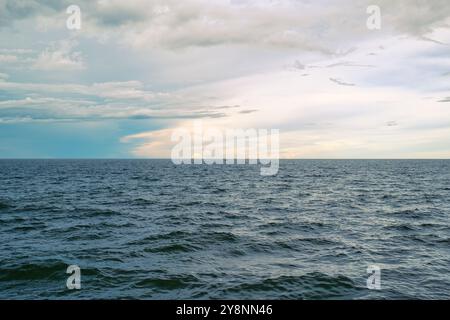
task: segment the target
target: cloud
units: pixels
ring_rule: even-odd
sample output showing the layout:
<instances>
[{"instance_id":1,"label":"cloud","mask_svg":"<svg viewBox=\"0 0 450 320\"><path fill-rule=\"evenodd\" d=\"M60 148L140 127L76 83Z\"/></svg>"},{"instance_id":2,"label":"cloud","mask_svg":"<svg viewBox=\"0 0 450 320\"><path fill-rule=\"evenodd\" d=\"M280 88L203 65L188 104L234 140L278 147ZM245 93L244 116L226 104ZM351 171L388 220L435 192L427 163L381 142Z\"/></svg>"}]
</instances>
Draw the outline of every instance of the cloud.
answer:
<instances>
[{"instance_id":1,"label":"cloud","mask_svg":"<svg viewBox=\"0 0 450 320\"><path fill-rule=\"evenodd\" d=\"M434 39L428 38L430 37L423 36L420 38L426 41L429 41L437 44L446 46L449 45L445 43Z\"/></svg>"},{"instance_id":2,"label":"cloud","mask_svg":"<svg viewBox=\"0 0 450 320\"><path fill-rule=\"evenodd\" d=\"M338 62L331 64L327 65L326 68L344 67L355 67L372 68L376 66L372 65L369 65L359 64L352 62L346 61L342 61L344 62Z\"/></svg>"},{"instance_id":3,"label":"cloud","mask_svg":"<svg viewBox=\"0 0 450 320\"><path fill-rule=\"evenodd\" d=\"M150 13L145 10L141 10L144 8L148 8L144 1L133 1L107 0L97 1L95 8L97 12L101 12L102 14L96 15L98 24L108 27L114 27L123 26L129 24L136 24L144 21L148 18Z\"/></svg>"},{"instance_id":4,"label":"cloud","mask_svg":"<svg viewBox=\"0 0 450 320\"><path fill-rule=\"evenodd\" d=\"M8 0L2 0L0 3L0 27L10 27L10 26L27 19L33 19L42 16L54 15L55 13L63 11L71 2L71 0L28 0L24 1Z\"/></svg>"},{"instance_id":5,"label":"cloud","mask_svg":"<svg viewBox=\"0 0 450 320\"><path fill-rule=\"evenodd\" d=\"M294 63L293 67L296 69L303 70L307 67L306 66L302 64L302 63L297 60Z\"/></svg>"},{"instance_id":6,"label":"cloud","mask_svg":"<svg viewBox=\"0 0 450 320\"><path fill-rule=\"evenodd\" d=\"M252 109L248 110L242 110L238 112L241 114L248 114L253 113L259 111L256 109Z\"/></svg>"},{"instance_id":7,"label":"cloud","mask_svg":"<svg viewBox=\"0 0 450 320\"><path fill-rule=\"evenodd\" d=\"M389 121L385 124L389 127L393 127L398 125L396 121Z\"/></svg>"},{"instance_id":8,"label":"cloud","mask_svg":"<svg viewBox=\"0 0 450 320\"><path fill-rule=\"evenodd\" d=\"M112 0L81 0L76 3L81 7L83 15L84 34L99 38L116 39L137 48L154 48L159 47L175 50L190 47L205 47L227 45L243 45L312 50L324 53L336 53L342 50L343 45L373 37L377 34L368 32L365 23L367 18L366 7L374 3L368 0L345 2L336 0L312 2L283 0L237 1L222 0L216 1L204 1L189 0L183 1L169 0L164 2L149 0L132 0L128 1ZM423 1L419 0L399 0L394 2L386 0L380 0L376 3L382 8L383 30L384 34L402 33L423 38L435 28L447 26L450 10L446 0ZM30 0L26 1L4 0L0 5L0 25L12 27L21 21L39 20L44 17L58 20L64 17L64 10L72 1Z\"/></svg>"},{"instance_id":9,"label":"cloud","mask_svg":"<svg viewBox=\"0 0 450 320\"><path fill-rule=\"evenodd\" d=\"M113 0L86 0L76 2L81 7L83 15L83 32L86 36L114 40L138 49L163 48L175 51L193 47L208 47L228 45L270 47L276 49L297 49L320 52L324 54L349 53L348 49L342 50L343 46L351 48L352 44L364 39L376 37L376 33L369 33L365 24L367 18L366 9L372 2L368 0L345 2L334 0L321 2L279 0L275 2L268 0L238 2L226 0L216 1L184 1L168 0L162 5L160 1L134 0L127 1ZM384 34L403 33L423 38L435 28L445 26L450 15L450 10L446 0L424 1L399 0L395 2L384 0L380 0L377 4L382 8L383 30ZM2 6L0 20L3 25L12 26L15 22L25 20L39 20L43 17L56 20L64 18L62 14L71 1L47 1L31 0L23 2L4 0Z\"/></svg>"},{"instance_id":10,"label":"cloud","mask_svg":"<svg viewBox=\"0 0 450 320\"><path fill-rule=\"evenodd\" d=\"M137 145L132 151L133 155L137 157L148 158L168 158L171 152L172 144L171 139L172 133L172 129L165 129L161 130L158 130L131 135L126 136L121 138L120 141L122 143L133 143Z\"/></svg>"},{"instance_id":11,"label":"cloud","mask_svg":"<svg viewBox=\"0 0 450 320\"><path fill-rule=\"evenodd\" d=\"M32 67L37 70L52 71L66 71L81 70L85 68L85 66L82 55L80 51L73 51L77 44L75 41L69 40L64 40L57 43L54 43L43 51L37 58L34 63Z\"/></svg>"},{"instance_id":12,"label":"cloud","mask_svg":"<svg viewBox=\"0 0 450 320\"><path fill-rule=\"evenodd\" d=\"M183 92L168 93L148 91L140 81L94 83L90 85L68 84L45 84L9 82L4 80L0 82L0 91L5 90L19 98L0 101L0 118L12 121L16 118L40 121L45 120L58 121L83 120L128 119L136 120L149 119L183 119L206 118L220 118L228 115L223 111L237 106L212 106L197 104L185 104L186 99Z\"/></svg>"},{"instance_id":13,"label":"cloud","mask_svg":"<svg viewBox=\"0 0 450 320\"><path fill-rule=\"evenodd\" d=\"M17 61L17 57L14 55L8 55L10 54L6 55L2 54L1 56L0 54L0 63L13 63Z\"/></svg>"},{"instance_id":14,"label":"cloud","mask_svg":"<svg viewBox=\"0 0 450 320\"><path fill-rule=\"evenodd\" d=\"M346 86L355 86L355 84L350 83L342 81L342 80L335 78L329 78L329 80L339 85Z\"/></svg>"},{"instance_id":15,"label":"cloud","mask_svg":"<svg viewBox=\"0 0 450 320\"><path fill-rule=\"evenodd\" d=\"M70 31L65 28L66 8L73 1L39 0L18 1L4 0L0 2L0 38L5 48L0 49L0 123L11 125L32 122L49 123L76 121L99 124L115 120L132 119L136 128L124 134L124 142L133 144L135 154L142 156L167 156L171 146L167 139L170 129L199 118L218 128L278 128L282 130L283 152L286 157L339 157L420 154L443 154L450 134L444 124L450 120L448 107L435 97L448 97L448 79L442 73L450 70L446 43L450 43L448 0L424 1L415 0L377 1L382 10L382 30L371 31L366 28L366 8L372 1L361 0L349 2L334 0L321 1L255 0L214 1L198 0L174 1L128 0L79 0L83 18L82 31ZM155 122L164 122L164 129L150 132ZM147 123L150 128L137 127L137 123Z\"/></svg>"},{"instance_id":16,"label":"cloud","mask_svg":"<svg viewBox=\"0 0 450 320\"><path fill-rule=\"evenodd\" d=\"M34 50L30 49L16 48L4 48L0 50L0 67L5 70L23 69L29 69L34 62L36 58Z\"/></svg>"},{"instance_id":17,"label":"cloud","mask_svg":"<svg viewBox=\"0 0 450 320\"><path fill-rule=\"evenodd\" d=\"M156 96L156 93L149 91L143 89L143 84L138 81L118 81L114 82L105 82L89 84L83 84L69 83L65 84L45 83L10 82L4 82L0 84L0 90L6 90L17 93L30 94L59 94L64 93L68 95L76 95L93 96L116 99L120 98L137 99L139 98L143 100L147 99L150 96Z\"/></svg>"},{"instance_id":18,"label":"cloud","mask_svg":"<svg viewBox=\"0 0 450 320\"><path fill-rule=\"evenodd\" d=\"M258 106L258 111L248 116L241 112L251 108L231 110L228 117L204 119L205 125L222 130L229 128L279 128L282 134L280 138L282 156L288 158L393 158L426 157L428 149L430 156L450 154L443 146L447 144L450 131L450 109L432 99L423 99L430 93L444 95L446 81L437 81L441 76L443 60L435 60L442 50L440 45L409 37L383 39L383 50L378 42L361 43L360 47L349 54L348 58L352 63L342 63L341 57L319 61L313 64L305 62L305 66L317 65L321 68L308 68L310 75L306 78L297 72L282 68L261 73L200 85L184 90L188 96L201 96L205 92L216 99L216 105ZM126 142L135 144L134 153L139 156L169 157L172 144L168 139L170 130L164 129L165 133L145 132L133 138L129 137ZM175 123L170 123L168 128L191 127L191 121L181 119ZM345 91L329 78L344 84L359 83L352 86L347 85ZM377 56L367 55L367 52L378 52ZM339 77L330 77L332 73L339 73ZM157 145L158 138L165 142ZM322 66L335 66L331 69Z\"/></svg>"},{"instance_id":19,"label":"cloud","mask_svg":"<svg viewBox=\"0 0 450 320\"><path fill-rule=\"evenodd\" d=\"M17 49L12 48L8 49L9 48L2 48L1 50L0 48L0 53L13 54L28 54L33 52L33 50L29 49L25 49L15 48Z\"/></svg>"},{"instance_id":20,"label":"cloud","mask_svg":"<svg viewBox=\"0 0 450 320\"><path fill-rule=\"evenodd\" d=\"M125 2L116 0L94 2L87 10L92 10L96 13L89 15L93 18L88 22L93 30L110 28L108 34L116 39L119 33L125 44L137 48L164 48L176 51L191 47L209 47L227 45L245 45L288 49L293 48L330 54L341 52L349 53L349 50L342 50L342 46L375 36L377 33L369 33L365 24L367 18L366 9L373 2L364 0L353 2L332 1L320 2L279 0L275 2L267 0L253 1L166 1L163 11L159 2L138 0ZM437 0L432 2L401 0L395 2L384 0L377 3L382 9L384 34L403 33L419 37L423 37L435 28L446 24L450 13L446 0Z\"/></svg>"}]
</instances>

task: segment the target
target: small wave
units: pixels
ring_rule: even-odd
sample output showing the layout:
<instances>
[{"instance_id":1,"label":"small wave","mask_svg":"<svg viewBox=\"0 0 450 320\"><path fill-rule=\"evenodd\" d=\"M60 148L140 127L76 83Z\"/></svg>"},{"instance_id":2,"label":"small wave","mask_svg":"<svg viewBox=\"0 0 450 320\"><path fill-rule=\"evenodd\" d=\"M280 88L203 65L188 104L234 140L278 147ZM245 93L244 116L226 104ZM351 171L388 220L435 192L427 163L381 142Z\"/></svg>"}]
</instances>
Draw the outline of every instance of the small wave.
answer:
<instances>
[{"instance_id":1,"label":"small wave","mask_svg":"<svg viewBox=\"0 0 450 320\"><path fill-rule=\"evenodd\" d=\"M245 256L246 254L246 252L245 251L238 248L234 248L227 251L227 254L233 257Z\"/></svg>"},{"instance_id":2,"label":"small wave","mask_svg":"<svg viewBox=\"0 0 450 320\"><path fill-rule=\"evenodd\" d=\"M298 195L300 198L309 197L312 195L310 192L302 191L298 193Z\"/></svg>"},{"instance_id":3,"label":"small wave","mask_svg":"<svg viewBox=\"0 0 450 320\"><path fill-rule=\"evenodd\" d=\"M10 217L5 217L5 219L0 219L1 222L5 224L18 224L23 223L28 221L29 220L23 217L13 216L8 216Z\"/></svg>"},{"instance_id":4,"label":"small wave","mask_svg":"<svg viewBox=\"0 0 450 320\"><path fill-rule=\"evenodd\" d=\"M418 226L422 228L436 228L443 227L443 225L437 223L433 223L425 222L418 225Z\"/></svg>"},{"instance_id":5,"label":"small wave","mask_svg":"<svg viewBox=\"0 0 450 320\"><path fill-rule=\"evenodd\" d=\"M417 209L411 210L413 209L405 209L407 210L403 210L392 212L393 215L402 217L413 218L419 218L423 217L423 213Z\"/></svg>"},{"instance_id":6,"label":"small wave","mask_svg":"<svg viewBox=\"0 0 450 320\"><path fill-rule=\"evenodd\" d=\"M435 239L435 236L430 235L412 234L408 234L406 235L398 236L394 236L393 239L399 239L402 241L410 241L419 243L430 246L434 246L435 244L438 240Z\"/></svg>"},{"instance_id":7,"label":"small wave","mask_svg":"<svg viewBox=\"0 0 450 320\"><path fill-rule=\"evenodd\" d=\"M49 206L47 202L47 204L42 204L38 203L40 204L33 204L22 206L15 206L15 212L23 212L21 211L32 212L37 211L41 212L52 213L59 212L60 210L61 209L56 206Z\"/></svg>"},{"instance_id":8,"label":"small wave","mask_svg":"<svg viewBox=\"0 0 450 320\"><path fill-rule=\"evenodd\" d=\"M150 235L140 239L131 241L127 244L132 245L142 245L151 244L155 242L155 241L166 240L178 239L179 240L187 238L193 235L191 234L193 233L177 230L179 231L175 231L167 233L158 234Z\"/></svg>"},{"instance_id":9,"label":"small wave","mask_svg":"<svg viewBox=\"0 0 450 320\"><path fill-rule=\"evenodd\" d=\"M177 204L168 204L170 205L166 205L160 210L165 211L175 211L180 208L181 208L181 206Z\"/></svg>"},{"instance_id":10,"label":"small wave","mask_svg":"<svg viewBox=\"0 0 450 320\"><path fill-rule=\"evenodd\" d=\"M19 231L24 232L38 230L46 227L46 224L44 223L35 223L31 225L21 225L14 228L12 229L15 231Z\"/></svg>"},{"instance_id":11,"label":"small wave","mask_svg":"<svg viewBox=\"0 0 450 320\"><path fill-rule=\"evenodd\" d=\"M5 209L11 208L13 206L9 204L10 203L4 200L0 200L0 210Z\"/></svg>"},{"instance_id":12,"label":"small wave","mask_svg":"<svg viewBox=\"0 0 450 320\"><path fill-rule=\"evenodd\" d=\"M161 179L152 177L138 176L133 176L129 178L131 179L129 180L137 180L147 182L154 182L161 181L159 180Z\"/></svg>"},{"instance_id":13,"label":"small wave","mask_svg":"<svg viewBox=\"0 0 450 320\"><path fill-rule=\"evenodd\" d=\"M221 194L227 192L227 189L221 188L217 188L213 190L212 193L215 194Z\"/></svg>"},{"instance_id":14,"label":"small wave","mask_svg":"<svg viewBox=\"0 0 450 320\"><path fill-rule=\"evenodd\" d=\"M211 232L209 233L205 233L204 236L206 242L215 241L217 241L223 243L234 243L239 241L239 237L229 232Z\"/></svg>"},{"instance_id":15,"label":"small wave","mask_svg":"<svg viewBox=\"0 0 450 320\"><path fill-rule=\"evenodd\" d=\"M86 234L82 233L84 234L74 235L67 238L67 241L85 241L92 240L90 241L104 239L105 237L98 234L92 234L94 233L88 234Z\"/></svg>"},{"instance_id":16,"label":"small wave","mask_svg":"<svg viewBox=\"0 0 450 320\"><path fill-rule=\"evenodd\" d=\"M50 262L43 264L28 264L20 265L16 267L12 268L4 268L0 269L0 280L5 281L30 280L53 279L64 278L68 265L62 262Z\"/></svg>"},{"instance_id":17,"label":"small wave","mask_svg":"<svg viewBox=\"0 0 450 320\"><path fill-rule=\"evenodd\" d=\"M341 243L333 240L322 238L297 238L299 239L295 239L295 241L302 242L310 243L310 244L326 246L334 245L338 245Z\"/></svg>"},{"instance_id":18,"label":"small wave","mask_svg":"<svg viewBox=\"0 0 450 320\"><path fill-rule=\"evenodd\" d=\"M142 198L132 199L132 204L141 205L152 205L157 204L157 201L153 200L146 199Z\"/></svg>"},{"instance_id":19,"label":"small wave","mask_svg":"<svg viewBox=\"0 0 450 320\"><path fill-rule=\"evenodd\" d=\"M75 209L74 211L79 214L86 217L98 217L107 216L105 217L120 215L121 213L117 211L106 209Z\"/></svg>"},{"instance_id":20,"label":"small wave","mask_svg":"<svg viewBox=\"0 0 450 320\"><path fill-rule=\"evenodd\" d=\"M286 182L286 183L278 185L277 184L278 191L283 191L290 190L292 189L292 185L288 182Z\"/></svg>"},{"instance_id":21,"label":"small wave","mask_svg":"<svg viewBox=\"0 0 450 320\"><path fill-rule=\"evenodd\" d=\"M361 290L351 278L341 275L330 276L320 272L313 272L299 276L282 276L275 278L266 279L256 282L243 284L227 289L226 291L241 293L242 292L254 293L255 292L261 292L268 293L272 296L284 295L288 292L289 298L314 298L319 297L323 298L335 296L342 296L351 292Z\"/></svg>"},{"instance_id":22,"label":"small wave","mask_svg":"<svg viewBox=\"0 0 450 320\"><path fill-rule=\"evenodd\" d=\"M185 276L181 276L170 278L157 278L145 279L137 282L134 286L137 288L147 288L167 290L179 289L183 288L188 287L198 282L198 280L195 276L187 275Z\"/></svg>"},{"instance_id":23,"label":"small wave","mask_svg":"<svg viewBox=\"0 0 450 320\"><path fill-rule=\"evenodd\" d=\"M341 244L338 242L322 238L300 238L298 239L292 239L287 241L265 242L252 242L245 245L244 244L244 248L247 248L251 251L258 252L265 252L267 253L280 250L280 249L295 250L299 250L307 246L315 245L320 246L325 246L327 247L339 245Z\"/></svg>"},{"instance_id":24,"label":"small wave","mask_svg":"<svg viewBox=\"0 0 450 320\"><path fill-rule=\"evenodd\" d=\"M276 245L283 249L292 250L296 250L295 246L294 246L288 242L281 241L277 241L276 243L275 241L275 245Z\"/></svg>"},{"instance_id":25,"label":"small wave","mask_svg":"<svg viewBox=\"0 0 450 320\"><path fill-rule=\"evenodd\" d=\"M155 253L170 253L187 252L191 252L200 249L192 245L182 244L170 244L168 245L161 246L159 247L150 248L146 248L145 247L144 252Z\"/></svg>"},{"instance_id":26,"label":"small wave","mask_svg":"<svg viewBox=\"0 0 450 320\"><path fill-rule=\"evenodd\" d=\"M182 206L195 206L200 205L203 203L200 201L191 201L183 203L179 204Z\"/></svg>"},{"instance_id":27,"label":"small wave","mask_svg":"<svg viewBox=\"0 0 450 320\"><path fill-rule=\"evenodd\" d=\"M415 229L412 225L404 224L397 224L395 225L386 226L383 228L389 230L404 231L414 231Z\"/></svg>"},{"instance_id":28,"label":"small wave","mask_svg":"<svg viewBox=\"0 0 450 320\"><path fill-rule=\"evenodd\" d=\"M441 239L437 241L439 243L450 244L450 238L444 238L446 239Z\"/></svg>"}]
</instances>

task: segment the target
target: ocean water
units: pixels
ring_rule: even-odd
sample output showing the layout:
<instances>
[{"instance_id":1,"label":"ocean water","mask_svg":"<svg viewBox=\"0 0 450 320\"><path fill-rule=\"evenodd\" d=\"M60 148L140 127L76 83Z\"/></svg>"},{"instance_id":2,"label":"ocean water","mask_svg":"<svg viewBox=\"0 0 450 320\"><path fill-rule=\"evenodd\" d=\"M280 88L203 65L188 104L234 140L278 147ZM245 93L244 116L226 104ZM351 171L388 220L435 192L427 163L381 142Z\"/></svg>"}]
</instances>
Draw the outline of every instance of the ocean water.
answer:
<instances>
[{"instance_id":1,"label":"ocean water","mask_svg":"<svg viewBox=\"0 0 450 320\"><path fill-rule=\"evenodd\" d=\"M199 166L175 166L168 160L0 160L0 299L342 299L429 299L450 298L450 161L350 160L315 160L281 161L279 174L273 178L260 176L258 167L249 165ZM78 265L81 269L81 290L67 290L66 284L68 265ZM367 268L370 264L381 267L381 290L367 290Z\"/></svg>"}]
</instances>

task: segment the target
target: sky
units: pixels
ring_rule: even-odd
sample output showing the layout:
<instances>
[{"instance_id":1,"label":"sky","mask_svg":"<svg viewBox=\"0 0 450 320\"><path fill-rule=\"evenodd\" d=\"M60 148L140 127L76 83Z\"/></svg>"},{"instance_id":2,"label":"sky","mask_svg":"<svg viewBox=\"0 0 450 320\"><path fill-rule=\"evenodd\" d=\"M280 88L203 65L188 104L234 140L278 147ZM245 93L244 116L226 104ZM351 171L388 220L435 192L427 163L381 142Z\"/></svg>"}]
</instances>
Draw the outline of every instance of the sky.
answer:
<instances>
[{"instance_id":1,"label":"sky","mask_svg":"<svg viewBox=\"0 0 450 320\"><path fill-rule=\"evenodd\" d=\"M176 128L192 126L193 121L201 120L204 126L221 129L232 128L279 129L281 158L450 158L450 6L448 0L348 0L169 0L165 1L135 0L0 0L0 158L168 158L173 145L171 134ZM66 23L71 14L65 11L72 4L81 9L81 29L69 29ZM371 17L366 8L376 4L381 10L380 29L367 28L367 20Z\"/></svg>"}]
</instances>

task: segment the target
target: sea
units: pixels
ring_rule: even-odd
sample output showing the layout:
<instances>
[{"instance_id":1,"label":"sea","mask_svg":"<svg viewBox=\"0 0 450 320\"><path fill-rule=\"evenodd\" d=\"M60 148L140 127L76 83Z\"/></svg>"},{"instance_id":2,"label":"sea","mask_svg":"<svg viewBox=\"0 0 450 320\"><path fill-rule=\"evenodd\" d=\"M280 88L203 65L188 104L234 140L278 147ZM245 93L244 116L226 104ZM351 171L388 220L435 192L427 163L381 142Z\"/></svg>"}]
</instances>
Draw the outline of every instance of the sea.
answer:
<instances>
[{"instance_id":1,"label":"sea","mask_svg":"<svg viewBox=\"0 0 450 320\"><path fill-rule=\"evenodd\" d=\"M450 299L450 160L281 160L277 176L262 176L257 165L175 165L169 160L0 160L0 299L311 299ZM68 288L68 266L79 267L80 289Z\"/></svg>"}]
</instances>

